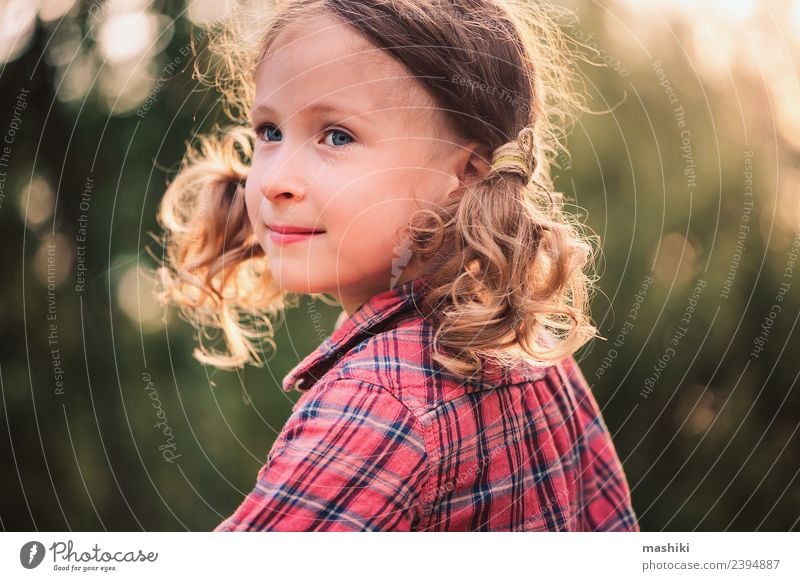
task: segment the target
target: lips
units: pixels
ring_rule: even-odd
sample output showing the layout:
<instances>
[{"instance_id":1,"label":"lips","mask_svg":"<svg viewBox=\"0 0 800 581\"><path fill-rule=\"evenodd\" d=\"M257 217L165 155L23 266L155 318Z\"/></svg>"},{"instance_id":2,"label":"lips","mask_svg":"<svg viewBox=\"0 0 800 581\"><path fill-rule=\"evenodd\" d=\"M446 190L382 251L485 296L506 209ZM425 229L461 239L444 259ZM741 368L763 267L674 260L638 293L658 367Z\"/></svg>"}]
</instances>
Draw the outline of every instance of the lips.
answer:
<instances>
[{"instance_id":1,"label":"lips","mask_svg":"<svg viewBox=\"0 0 800 581\"><path fill-rule=\"evenodd\" d=\"M272 225L267 225L269 232L269 238L273 243L281 245L286 244L307 241L325 232L312 227L298 226Z\"/></svg>"}]
</instances>

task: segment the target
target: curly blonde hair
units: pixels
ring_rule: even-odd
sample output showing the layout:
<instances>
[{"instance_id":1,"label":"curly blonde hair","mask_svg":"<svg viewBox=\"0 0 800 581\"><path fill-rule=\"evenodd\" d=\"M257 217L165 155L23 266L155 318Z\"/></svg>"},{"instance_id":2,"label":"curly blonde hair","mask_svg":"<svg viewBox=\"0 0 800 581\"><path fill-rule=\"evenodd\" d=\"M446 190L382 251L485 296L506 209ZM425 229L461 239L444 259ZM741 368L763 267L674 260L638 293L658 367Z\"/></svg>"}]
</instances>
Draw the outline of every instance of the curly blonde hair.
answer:
<instances>
[{"instance_id":1,"label":"curly blonde hair","mask_svg":"<svg viewBox=\"0 0 800 581\"><path fill-rule=\"evenodd\" d=\"M561 141L583 100L572 84L579 78L573 67L577 44L564 33L558 21L569 12L546 3L518 0L277 0L257 6L240 5L226 21L209 31L207 68L196 58L196 77L221 91L233 128L200 138L198 145L190 148L178 174L167 189L158 212L159 223L164 229L165 263L159 268L161 301L176 303L206 339L208 329L221 329L228 352L212 352L201 339L195 358L225 369L262 363L259 356L264 339L274 348L272 317L297 304L297 295L278 288L246 216L243 189L255 135L245 125L254 100L256 64L286 24L326 11L342 20L376 46L401 62L435 99L453 136L482 143L486 159L502 164L495 154L525 130L532 144L529 171L497 171L464 185L463 194L451 197L437 210L419 210L408 223L411 255L431 280L421 306L435 326L433 360L462 378L472 376L488 357L510 366L526 356L547 365L569 356L597 334L587 309L596 278L592 274L595 237L586 235L584 225L564 209L564 197L555 191L549 169L565 151Z\"/></svg>"}]
</instances>

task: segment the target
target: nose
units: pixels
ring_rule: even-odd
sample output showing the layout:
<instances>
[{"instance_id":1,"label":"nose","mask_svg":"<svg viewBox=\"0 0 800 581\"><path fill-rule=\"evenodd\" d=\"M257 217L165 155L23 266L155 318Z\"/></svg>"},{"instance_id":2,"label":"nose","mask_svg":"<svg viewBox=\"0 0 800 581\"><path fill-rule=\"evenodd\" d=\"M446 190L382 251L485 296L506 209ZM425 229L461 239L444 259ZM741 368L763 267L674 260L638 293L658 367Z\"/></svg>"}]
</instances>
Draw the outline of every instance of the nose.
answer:
<instances>
[{"instance_id":1,"label":"nose","mask_svg":"<svg viewBox=\"0 0 800 581\"><path fill-rule=\"evenodd\" d=\"M291 201L302 201L306 195L307 180L305 170L306 166L301 158L301 152L296 149L292 151L284 145L278 152L262 161L257 169L259 176L259 189L263 196L271 202L278 203L282 200Z\"/></svg>"}]
</instances>

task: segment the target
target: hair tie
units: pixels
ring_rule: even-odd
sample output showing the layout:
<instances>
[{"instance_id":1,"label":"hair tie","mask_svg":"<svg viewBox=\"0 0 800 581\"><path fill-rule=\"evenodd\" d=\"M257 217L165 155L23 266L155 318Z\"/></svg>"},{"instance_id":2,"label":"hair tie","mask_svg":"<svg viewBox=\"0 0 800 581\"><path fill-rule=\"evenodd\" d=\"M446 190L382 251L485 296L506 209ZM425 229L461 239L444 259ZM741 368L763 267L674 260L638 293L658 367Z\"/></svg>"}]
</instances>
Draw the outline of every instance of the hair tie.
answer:
<instances>
[{"instance_id":1,"label":"hair tie","mask_svg":"<svg viewBox=\"0 0 800 581\"><path fill-rule=\"evenodd\" d=\"M523 178L525 185L529 182L535 170L537 163L535 156L534 131L531 126L525 126L518 134L517 138L500 146L494 150L490 170L486 178L499 174L511 174L518 175Z\"/></svg>"}]
</instances>

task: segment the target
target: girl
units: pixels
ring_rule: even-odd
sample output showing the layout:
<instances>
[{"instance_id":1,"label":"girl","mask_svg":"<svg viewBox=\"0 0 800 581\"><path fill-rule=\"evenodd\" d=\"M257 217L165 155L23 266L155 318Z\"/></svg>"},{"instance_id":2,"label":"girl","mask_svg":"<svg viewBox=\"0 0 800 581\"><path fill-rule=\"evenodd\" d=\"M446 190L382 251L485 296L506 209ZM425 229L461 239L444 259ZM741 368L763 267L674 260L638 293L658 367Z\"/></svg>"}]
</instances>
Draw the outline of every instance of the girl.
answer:
<instances>
[{"instance_id":1,"label":"girl","mask_svg":"<svg viewBox=\"0 0 800 581\"><path fill-rule=\"evenodd\" d=\"M625 474L596 402L572 354L597 333L588 316L590 244L564 209L549 177L549 164L558 148L559 121L577 100L569 90L567 47L549 10L538 4L507 0L288 0L233 19L212 38L211 46L222 56L215 80L239 126L193 150L165 195L158 219L166 231L167 263L161 269L162 298L180 305L199 325L221 328L229 351L215 353L202 346L194 352L201 361L228 368L259 361L257 345L273 336L270 318L297 304L299 294L332 295L344 309L332 334L283 379L283 389L303 392L258 474L254 489L216 530L569 531L638 529Z\"/></svg>"}]
</instances>

